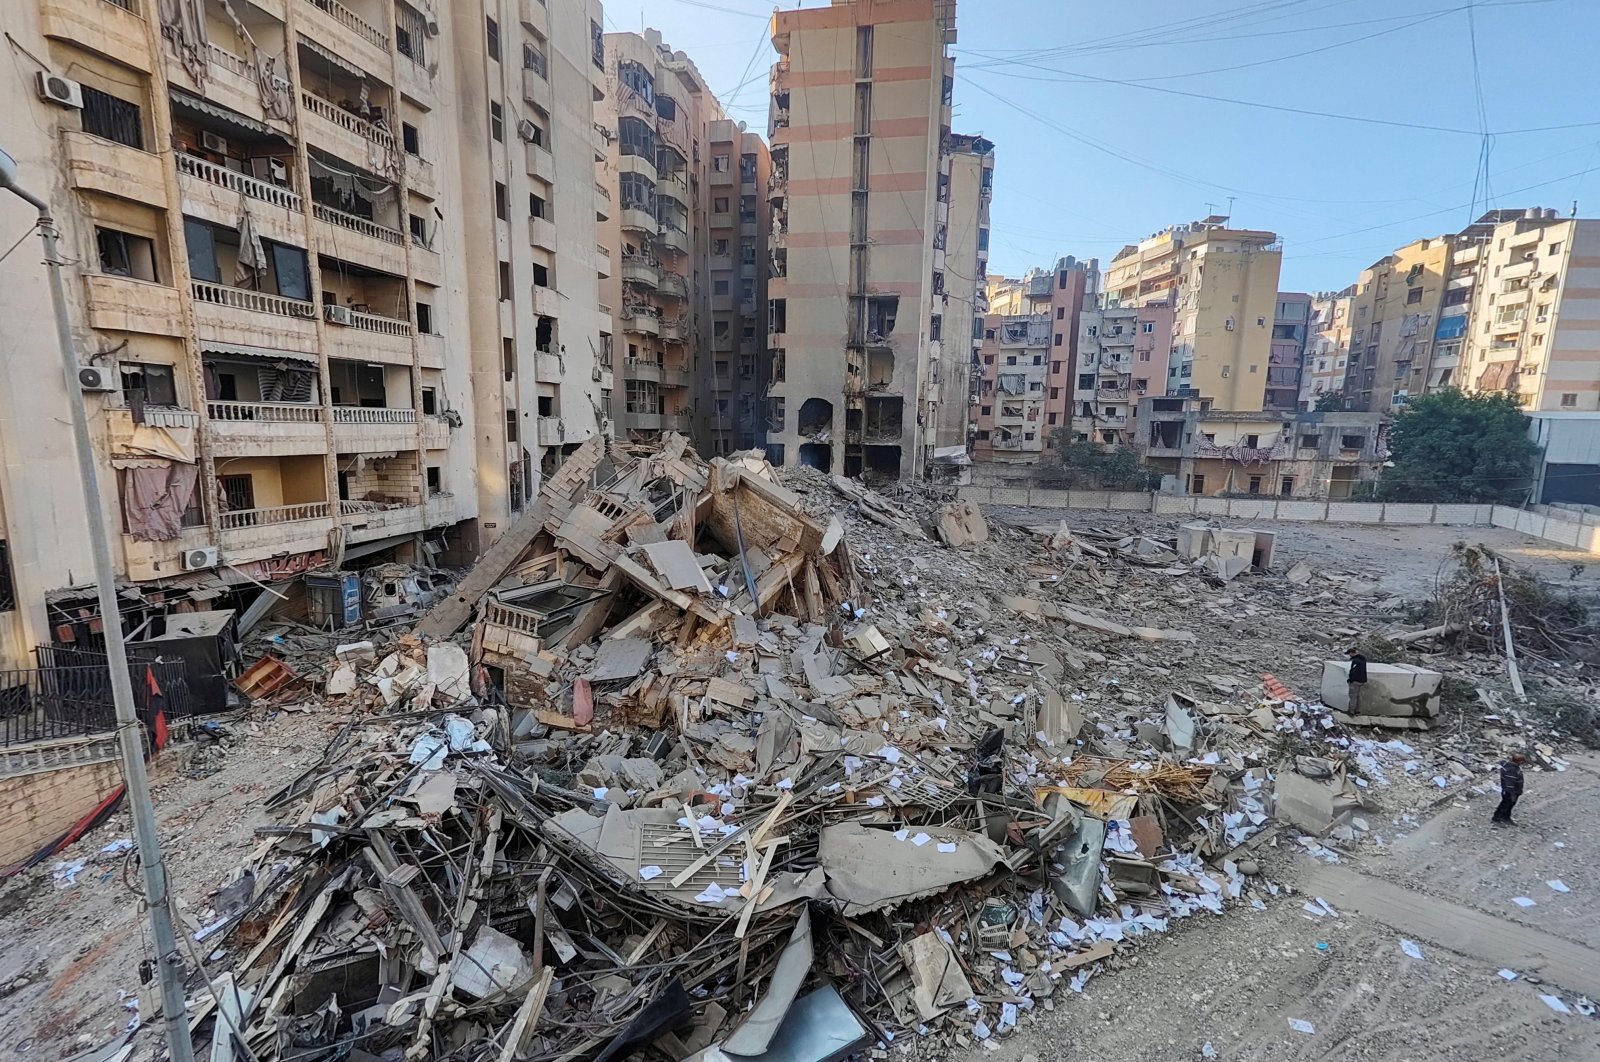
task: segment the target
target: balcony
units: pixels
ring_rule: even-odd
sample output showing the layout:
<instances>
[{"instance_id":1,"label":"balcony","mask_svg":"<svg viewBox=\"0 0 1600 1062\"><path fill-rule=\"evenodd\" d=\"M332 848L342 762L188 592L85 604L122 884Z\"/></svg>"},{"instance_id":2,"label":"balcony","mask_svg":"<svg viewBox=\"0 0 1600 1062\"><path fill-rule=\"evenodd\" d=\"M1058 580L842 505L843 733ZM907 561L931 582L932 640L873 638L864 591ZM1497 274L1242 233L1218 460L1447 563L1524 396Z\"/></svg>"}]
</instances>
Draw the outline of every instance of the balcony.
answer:
<instances>
[{"instance_id":1,"label":"balcony","mask_svg":"<svg viewBox=\"0 0 1600 1062\"><path fill-rule=\"evenodd\" d=\"M292 190L213 163L182 151L175 153L177 170L182 175L263 203L294 212L303 212L301 197Z\"/></svg>"},{"instance_id":2,"label":"balcony","mask_svg":"<svg viewBox=\"0 0 1600 1062\"><path fill-rule=\"evenodd\" d=\"M191 281L191 294L196 323L204 334L227 335L237 341L273 349L294 350L314 350L316 339L314 320L316 309L313 303L249 289L236 288L206 281Z\"/></svg>"},{"instance_id":3,"label":"balcony","mask_svg":"<svg viewBox=\"0 0 1600 1062\"><path fill-rule=\"evenodd\" d=\"M659 319L655 313L644 307L625 307L618 316L623 331L653 336L658 335L660 330Z\"/></svg>"},{"instance_id":4,"label":"balcony","mask_svg":"<svg viewBox=\"0 0 1600 1062\"><path fill-rule=\"evenodd\" d=\"M421 532L424 528L424 506L418 502L377 502L344 500L339 503L340 521L347 526L351 543L358 543L403 534Z\"/></svg>"},{"instance_id":5,"label":"balcony","mask_svg":"<svg viewBox=\"0 0 1600 1062\"><path fill-rule=\"evenodd\" d=\"M670 272L662 272L658 289L660 295L677 299L686 299L688 295L687 279L681 274Z\"/></svg>"},{"instance_id":6,"label":"balcony","mask_svg":"<svg viewBox=\"0 0 1600 1062\"><path fill-rule=\"evenodd\" d=\"M692 206L688 185L685 179L678 173L671 173L662 177L655 185L655 189L658 196L665 196L683 204L686 208Z\"/></svg>"},{"instance_id":7,"label":"balcony","mask_svg":"<svg viewBox=\"0 0 1600 1062\"><path fill-rule=\"evenodd\" d=\"M663 389L682 388L688 388L691 382L689 371L682 369L667 368L663 367L660 373L660 382Z\"/></svg>"},{"instance_id":8,"label":"balcony","mask_svg":"<svg viewBox=\"0 0 1600 1062\"><path fill-rule=\"evenodd\" d=\"M312 35L339 54L347 56L357 65L370 72L388 72L389 39L388 34L335 0L305 0L306 5L317 13L307 19Z\"/></svg>"},{"instance_id":9,"label":"balcony","mask_svg":"<svg viewBox=\"0 0 1600 1062\"><path fill-rule=\"evenodd\" d=\"M471 513L465 510L465 502L449 492L440 492L429 496L424 503L423 521L426 528L434 528L448 525L471 517Z\"/></svg>"},{"instance_id":10,"label":"balcony","mask_svg":"<svg viewBox=\"0 0 1600 1062\"><path fill-rule=\"evenodd\" d=\"M76 189L138 202L165 209L168 205L159 155L84 132L69 129L60 132L60 142L66 162L69 182ZM106 0L93 0L102 7L111 7Z\"/></svg>"},{"instance_id":11,"label":"balcony","mask_svg":"<svg viewBox=\"0 0 1600 1062\"><path fill-rule=\"evenodd\" d=\"M732 185L734 182L734 173L730 170L719 170L713 169L709 177L709 183L714 186L727 185Z\"/></svg>"},{"instance_id":12,"label":"balcony","mask_svg":"<svg viewBox=\"0 0 1600 1062\"><path fill-rule=\"evenodd\" d=\"M558 316L561 308L561 298L556 289L546 286L535 285L532 289L532 307L535 314L545 316Z\"/></svg>"},{"instance_id":13,"label":"balcony","mask_svg":"<svg viewBox=\"0 0 1600 1062\"><path fill-rule=\"evenodd\" d=\"M39 0L38 7L43 34L109 58L146 74L151 73L150 52L147 44L145 20L138 13L141 5L125 0ZM144 6L153 6L154 0L144 0Z\"/></svg>"},{"instance_id":14,"label":"balcony","mask_svg":"<svg viewBox=\"0 0 1600 1062\"><path fill-rule=\"evenodd\" d=\"M656 235L660 227L654 215L646 209L624 203L621 212L620 222L623 229L647 234L652 236Z\"/></svg>"},{"instance_id":15,"label":"balcony","mask_svg":"<svg viewBox=\"0 0 1600 1062\"><path fill-rule=\"evenodd\" d=\"M529 217L529 240L531 246L539 248L555 253L557 249L557 231L555 223L549 219L540 217Z\"/></svg>"},{"instance_id":16,"label":"balcony","mask_svg":"<svg viewBox=\"0 0 1600 1062\"><path fill-rule=\"evenodd\" d=\"M449 447L451 428L449 421L438 415L425 415L421 418L422 428L422 447L426 450L443 450Z\"/></svg>"},{"instance_id":17,"label":"balcony","mask_svg":"<svg viewBox=\"0 0 1600 1062\"><path fill-rule=\"evenodd\" d=\"M551 351L540 350L535 352L535 378L542 382L558 382L565 374L564 358L561 354Z\"/></svg>"},{"instance_id":18,"label":"balcony","mask_svg":"<svg viewBox=\"0 0 1600 1062\"><path fill-rule=\"evenodd\" d=\"M680 229L669 226L662 226L657 239L657 247L680 254L687 254L689 246L689 239L687 233Z\"/></svg>"},{"instance_id":19,"label":"balcony","mask_svg":"<svg viewBox=\"0 0 1600 1062\"><path fill-rule=\"evenodd\" d=\"M313 216L318 223L318 244L325 250L336 250L341 255L389 273L404 275L408 272L405 248L406 238L401 231L352 214L346 213L320 203L312 203ZM353 239L344 233L354 233L357 238Z\"/></svg>"},{"instance_id":20,"label":"balcony","mask_svg":"<svg viewBox=\"0 0 1600 1062\"><path fill-rule=\"evenodd\" d=\"M381 408L349 406L333 406L332 411L334 437L338 451L342 453L360 453L411 450L417 448L416 413L414 409Z\"/></svg>"},{"instance_id":21,"label":"balcony","mask_svg":"<svg viewBox=\"0 0 1600 1062\"><path fill-rule=\"evenodd\" d=\"M532 104L546 113L553 113L553 88L550 80L535 69L525 68L522 71L522 96L525 101Z\"/></svg>"},{"instance_id":22,"label":"balcony","mask_svg":"<svg viewBox=\"0 0 1600 1062\"><path fill-rule=\"evenodd\" d=\"M337 146L336 154L345 157L364 158L367 154L366 144L370 143L388 152L394 152L395 142L391 133L368 121L307 90L301 90L303 109L338 131L330 132L332 144Z\"/></svg>"},{"instance_id":23,"label":"balcony","mask_svg":"<svg viewBox=\"0 0 1600 1062\"><path fill-rule=\"evenodd\" d=\"M658 362L652 359L627 358L625 362L625 378L631 380L659 382L662 376L662 367Z\"/></svg>"},{"instance_id":24,"label":"balcony","mask_svg":"<svg viewBox=\"0 0 1600 1062\"><path fill-rule=\"evenodd\" d=\"M437 169L430 160L414 155L407 155L405 174L410 191L431 201L437 200L439 196Z\"/></svg>"},{"instance_id":25,"label":"balcony","mask_svg":"<svg viewBox=\"0 0 1600 1062\"><path fill-rule=\"evenodd\" d=\"M132 278L102 274L83 274L83 280L89 325L93 328L155 335L180 336L184 334L181 291L177 288Z\"/></svg>"},{"instance_id":26,"label":"balcony","mask_svg":"<svg viewBox=\"0 0 1600 1062\"><path fill-rule=\"evenodd\" d=\"M658 335L664 341L681 343L686 339L687 327L685 320L680 316L673 316L660 318Z\"/></svg>"},{"instance_id":27,"label":"balcony","mask_svg":"<svg viewBox=\"0 0 1600 1062\"><path fill-rule=\"evenodd\" d=\"M525 145L526 165L526 171L528 175L552 184L556 178L556 174L553 156L550 151L538 144L529 143Z\"/></svg>"},{"instance_id":28,"label":"balcony","mask_svg":"<svg viewBox=\"0 0 1600 1062\"><path fill-rule=\"evenodd\" d=\"M196 430L200 425L200 414L195 411L170 407L147 406L143 408L143 421L139 425L134 422L131 410L124 408L106 408L105 414L108 431L109 453L113 456L141 456L134 439L141 427Z\"/></svg>"},{"instance_id":29,"label":"balcony","mask_svg":"<svg viewBox=\"0 0 1600 1062\"><path fill-rule=\"evenodd\" d=\"M603 279L613 276L611 253L609 248L597 244L595 250L595 257L594 262L596 271L599 277ZM609 308L601 311L609 315Z\"/></svg>"},{"instance_id":30,"label":"balcony","mask_svg":"<svg viewBox=\"0 0 1600 1062\"><path fill-rule=\"evenodd\" d=\"M412 339L415 329L410 321L334 305L324 306L325 321L337 327L326 330L328 348L325 352L331 356L359 360L381 360L379 356L386 356L388 361L405 363L411 361Z\"/></svg>"},{"instance_id":31,"label":"balcony","mask_svg":"<svg viewBox=\"0 0 1600 1062\"><path fill-rule=\"evenodd\" d=\"M596 203L596 220L604 222L610 219L612 211L611 195L609 190L598 182L595 182Z\"/></svg>"},{"instance_id":32,"label":"balcony","mask_svg":"<svg viewBox=\"0 0 1600 1062\"><path fill-rule=\"evenodd\" d=\"M327 502L313 502L225 512L218 515L218 525L223 531L308 520L320 520L330 518L330 508Z\"/></svg>"},{"instance_id":33,"label":"balcony","mask_svg":"<svg viewBox=\"0 0 1600 1062\"><path fill-rule=\"evenodd\" d=\"M333 508L325 501L310 502L230 511L218 514L218 543L231 564L239 564L287 553L307 553L327 549Z\"/></svg>"},{"instance_id":34,"label":"balcony","mask_svg":"<svg viewBox=\"0 0 1600 1062\"><path fill-rule=\"evenodd\" d=\"M728 211L712 211L707 216L707 223L709 228L716 229L728 229L734 226L734 218L732 213Z\"/></svg>"},{"instance_id":35,"label":"balcony","mask_svg":"<svg viewBox=\"0 0 1600 1062\"><path fill-rule=\"evenodd\" d=\"M321 405L308 403L207 401L206 408L214 454L220 457L288 456L327 453L327 438Z\"/></svg>"},{"instance_id":36,"label":"balcony","mask_svg":"<svg viewBox=\"0 0 1600 1062\"><path fill-rule=\"evenodd\" d=\"M564 444L566 433L565 425L562 418L551 416L540 416L537 422L537 440L539 445L546 447L558 447Z\"/></svg>"},{"instance_id":37,"label":"balcony","mask_svg":"<svg viewBox=\"0 0 1600 1062\"><path fill-rule=\"evenodd\" d=\"M653 290L659 285L662 279L660 270L657 264L643 257L624 255L621 265L621 279Z\"/></svg>"}]
</instances>

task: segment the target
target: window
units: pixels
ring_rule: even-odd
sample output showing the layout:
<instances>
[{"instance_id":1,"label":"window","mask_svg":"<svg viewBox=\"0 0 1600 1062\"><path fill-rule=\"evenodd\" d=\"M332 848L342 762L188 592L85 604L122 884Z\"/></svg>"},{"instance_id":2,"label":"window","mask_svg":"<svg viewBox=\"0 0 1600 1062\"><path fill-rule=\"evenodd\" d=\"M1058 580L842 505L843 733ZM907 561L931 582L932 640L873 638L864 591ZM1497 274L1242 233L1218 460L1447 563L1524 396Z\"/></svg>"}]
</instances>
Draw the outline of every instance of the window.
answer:
<instances>
[{"instance_id":1,"label":"window","mask_svg":"<svg viewBox=\"0 0 1600 1062\"><path fill-rule=\"evenodd\" d=\"M502 346L503 370L506 381L510 381L516 376L516 355L513 340L508 337L502 337Z\"/></svg>"},{"instance_id":2,"label":"window","mask_svg":"<svg viewBox=\"0 0 1600 1062\"><path fill-rule=\"evenodd\" d=\"M1065 315L1065 307L1056 307L1056 320L1063 320Z\"/></svg>"},{"instance_id":3,"label":"window","mask_svg":"<svg viewBox=\"0 0 1600 1062\"><path fill-rule=\"evenodd\" d=\"M1154 330L1154 321L1146 321L1140 323L1140 331L1144 334L1152 334Z\"/></svg>"},{"instance_id":4,"label":"window","mask_svg":"<svg viewBox=\"0 0 1600 1062\"><path fill-rule=\"evenodd\" d=\"M728 213L730 208L729 203L729 197L716 197L713 201L713 213Z\"/></svg>"},{"instance_id":5,"label":"window","mask_svg":"<svg viewBox=\"0 0 1600 1062\"><path fill-rule=\"evenodd\" d=\"M655 97L653 76L649 70L639 63L631 60L625 60L618 63L617 72L619 84L639 96L646 105L653 106Z\"/></svg>"},{"instance_id":6,"label":"window","mask_svg":"<svg viewBox=\"0 0 1600 1062\"><path fill-rule=\"evenodd\" d=\"M82 89L83 105L81 117L83 131L131 147L142 149L142 126L140 108L135 104L85 85Z\"/></svg>"},{"instance_id":7,"label":"window","mask_svg":"<svg viewBox=\"0 0 1600 1062\"><path fill-rule=\"evenodd\" d=\"M989 230L986 228L980 228L978 231L978 249L981 251L988 249L989 241Z\"/></svg>"},{"instance_id":8,"label":"window","mask_svg":"<svg viewBox=\"0 0 1600 1062\"><path fill-rule=\"evenodd\" d=\"M713 158L713 172L722 173L730 172L730 155L718 155Z\"/></svg>"},{"instance_id":9,"label":"window","mask_svg":"<svg viewBox=\"0 0 1600 1062\"><path fill-rule=\"evenodd\" d=\"M437 414L437 390L432 387L424 387L420 389L421 408L423 413L427 415Z\"/></svg>"},{"instance_id":10,"label":"window","mask_svg":"<svg viewBox=\"0 0 1600 1062\"><path fill-rule=\"evenodd\" d=\"M1195 474L1190 477L1190 494L1200 495L1204 493L1205 479L1205 475Z\"/></svg>"},{"instance_id":11,"label":"window","mask_svg":"<svg viewBox=\"0 0 1600 1062\"><path fill-rule=\"evenodd\" d=\"M543 50L530 42L524 42L523 47L523 67L528 70L532 70L540 77L548 80L548 60Z\"/></svg>"},{"instance_id":12,"label":"window","mask_svg":"<svg viewBox=\"0 0 1600 1062\"><path fill-rule=\"evenodd\" d=\"M1043 355L1034 355L1032 359L1032 364L1036 366L1043 364Z\"/></svg>"},{"instance_id":13,"label":"window","mask_svg":"<svg viewBox=\"0 0 1600 1062\"><path fill-rule=\"evenodd\" d=\"M1266 318L1258 315L1257 322L1258 327L1265 327L1267 323Z\"/></svg>"},{"instance_id":14,"label":"window","mask_svg":"<svg viewBox=\"0 0 1600 1062\"><path fill-rule=\"evenodd\" d=\"M490 129L492 139L497 142L503 142L504 130L504 124L503 107L499 102L491 101L490 106Z\"/></svg>"},{"instance_id":15,"label":"window","mask_svg":"<svg viewBox=\"0 0 1600 1062\"><path fill-rule=\"evenodd\" d=\"M1141 394L1147 390L1148 386L1148 379L1134 379L1133 382L1134 389Z\"/></svg>"},{"instance_id":16,"label":"window","mask_svg":"<svg viewBox=\"0 0 1600 1062\"><path fill-rule=\"evenodd\" d=\"M511 297L511 270L510 263L501 260L498 264L499 278L499 301L509 301Z\"/></svg>"},{"instance_id":17,"label":"window","mask_svg":"<svg viewBox=\"0 0 1600 1062\"><path fill-rule=\"evenodd\" d=\"M489 58L497 61L501 58L500 45L500 32L498 22L492 17L486 19L486 47Z\"/></svg>"},{"instance_id":18,"label":"window","mask_svg":"<svg viewBox=\"0 0 1600 1062\"><path fill-rule=\"evenodd\" d=\"M655 101L656 112L659 117L670 122L676 120L676 102L669 96L662 94L657 94Z\"/></svg>"},{"instance_id":19,"label":"window","mask_svg":"<svg viewBox=\"0 0 1600 1062\"><path fill-rule=\"evenodd\" d=\"M408 214L408 226L410 235L414 243L427 247L431 244L427 232L426 221L422 216L414 214Z\"/></svg>"},{"instance_id":20,"label":"window","mask_svg":"<svg viewBox=\"0 0 1600 1062\"><path fill-rule=\"evenodd\" d=\"M1280 482L1280 495L1286 497L1292 496L1295 480L1294 476L1283 476Z\"/></svg>"},{"instance_id":21,"label":"window","mask_svg":"<svg viewBox=\"0 0 1600 1062\"><path fill-rule=\"evenodd\" d=\"M155 265L155 245L149 238L112 229L96 227L96 233L101 273L154 282L158 280Z\"/></svg>"},{"instance_id":22,"label":"window","mask_svg":"<svg viewBox=\"0 0 1600 1062\"><path fill-rule=\"evenodd\" d=\"M1248 482L1247 492L1252 495L1260 495L1263 476L1255 475L1257 476L1250 476Z\"/></svg>"},{"instance_id":23,"label":"window","mask_svg":"<svg viewBox=\"0 0 1600 1062\"><path fill-rule=\"evenodd\" d=\"M714 239L712 252L714 256L725 256L729 254L729 240L725 238Z\"/></svg>"},{"instance_id":24,"label":"window","mask_svg":"<svg viewBox=\"0 0 1600 1062\"><path fill-rule=\"evenodd\" d=\"M518 412L514 409L508 409L505 413L506 436L507 442L514 442L518 441Z\"/></svg>"},{"instance_id":25,"label":"window","mask_svg":"<svg viewBox=\"0 0 1600 1062\"><path fill-rule=\"evenodd\" d=\"M529 198L529 213L531 217L548 218L547 204L544 198L534 193L530 193Z\"/></svg>"},{"instance_id":26,"label":"window","mask_svg":"<svg viewBox=\"0 0 1600 1062\"><path fill-rule=\"evenodd\" d=\"M12 611L15 607L15 599L9 560L8 542L0 539L0 611Z\"/></svg>"},{"instance_id":27,"label":"window","mask_svg":"<svg viewBox=\"0 0 1600 1062\"><path fill-rule=\"evenodd\" d=\"M1577 404L1577 393L1562 393L1560 399L1560 405L1564 408L1575 408Z\"/></svg>"},{"instance_id":28,"label":"window","mask_svg":"<svg viewBox=\"0 0 1600 1062\"><path fill-rule=\"evenodd\" d=\"M1259 435L1255 434L1246 434L1243 440L1243 447L1249 449L1254 449L1259 448Z\"/></svg>"},{"instance_id":29,"label":"window","mask_svg":"<svg viewBox=\"0 0 1600 1062\"><path fill-rule=\"evenodd\" d=\"M657 156L657 145L654 129L646 122L635 117L625 116L618 120L618 136L619 152L623 155L638 156L654 162Z\"/></svg>"},{"instance_id":30,"label":"window","mask_svg":"<svg viewBox=\"0 0 1600 1062\"><path fill-rule=\"evenodd\" d=\"M1419 287L1408 289L1407 296L1407 305L1421 303L1423 296L1423 289Z\"/></svg>"},{"instance_id":31,"label":"window","mask_svg":"<svg viewBox=\"0 0 1600 1062\"><path fill-rule=\"evenodd\" d=\"M1318 447L1319 437L1316 433L1305 433L1300 436L1299 447L1307 449L1315 449Z\"/></svg>"},{"instance_id":32,"label":"window","mask_svg":"<svg viewBox=\"0 0 1600 1062\"><path fill-rule=\"evenodd\" d=\"M1152 350L1141 350L1138 355L1138 360L1142 362L1147 362L1151 361Z\"/></svg>"},{"instance_id":33,"label":"window","mask_svg":"<svg viewBox=\"0 0 1600 1062\"><path fill-rule=\"evenodd\" d=\"M1055 374L1059 374L1062 370L1064 362L1059 361L1055 361L1051 363L1050 373Z\"/></svg>"},{"instance_id":34,"label":"window","mask_svg":"<svg viewBox=\"0 0 1600 1062\"><path fill-rule=\"evenodd\" d=\"M1063 345L1063 339L1064 337L1062 333L1056 333L1054 336L1054 346L1059 347Z\"/></svg>"},{"instance_id":35,"label":"window","mask_svg":"<svg viewBox=\"0 0 1600 1062\"><path fill-rule=\"evenodd\" d=\"M1548 254L1552 256L1560 254L1565 243L1558 241L1552 243L1549 245Z\"/></svg>"},{"instance_id":36,"label":"window","mask_svg":"<svg viewBox=\"0 0 1600 1062\"><path fill-rule=\"evenodd\" d=\"M426 471L426 483L428 495L432 496L442 493L442 477L441 468L437 466L427 466Z\"/></svg>"},{"instance_id":37,"label":"window","mask_svg":"<svg viewBox=\"0 0 1600 1062\"><path fill-rule=\"evenodd\" d=\"M431 304L419 301L416 304L416 323L418 331L423 334L434 334Z\"/></svg>"},{"instance_id":38,"label":"window","mask_svg":"<svg viewBox=\"0 0 1600 1062\"><path fill-rule=\"evenodd\" d=\"M414 157L420 157L420 146L419 133L417 127L409 123L402 122L402 139L404 151Z\"/></svg>"},{"instance_id":39,"label":"window","mask_svg":"<svg viewBox=\"0 0 1600 1062\"><path fill-rule=\"evenodd\" d=\"M1016 355L1006 355L1005 364L1009 366L1013 366L1017 364L1017 359Z\"/></svg>"},{"instance_id":40,"label":"window","mask_svg":"<svg viewBox=\"0 0 1600 1062\"><path fill-rule=\"evenodd\" d=\"M1363 437L1360 435L1341 435L1340 442L1341 449L1348 450L1360 450L1363 445Z\"/></svg>"},{"instance_id":41,"label":"window","mask_svg":"<svg viewBox=\"0 0 1600 1062\"><path fill-rule=\"evenodd\" d=\"M131 407L136 402L142 405L174 407L178 405L173 366L168 365L131 362L125 362L120 365L121 384L122 390Z\"/></svg>"},{"instance_id":42,"label":"window","mask_svg":"<svg viewBox=\"0 0 1600 1062\"><path fill-rule=\"evenodd\" d=\"M425 46L426 26L422 15L413 8L404 3L395 3L396 46L400 53L420 65L425 65Z\"/></svg>"},{"instance_id":43,"label":"window","mask_svg":"<svg viewBox=\"0 0 1600 1062\"><path fill-rule=\"evenodd\" d=\"M730 292L729 280L721 279L713 281L713 295L728 295ZM727 322L718 322L724 324Z\"/></svg>"},{"instance_id":44,"label":"window","mask_svg":"<svg viewBox=\"0 0 1600 1062\"><path fill-rule=\"evenodd\" d=\"M980 416L988 416L992 415L992 405L982 405L980 408Z\"/></svg>"},{"instance_id":45,"label":"window","mask_svg":"<svg viewBox=\"0 0 1600 1062\"><path fill-rule=\"evenodd\" d=\"M504 221L508 219L507 188L503 182L496 181L494 185L494 192L495 212L497 219Z\"/></svg>"}]
</instances>

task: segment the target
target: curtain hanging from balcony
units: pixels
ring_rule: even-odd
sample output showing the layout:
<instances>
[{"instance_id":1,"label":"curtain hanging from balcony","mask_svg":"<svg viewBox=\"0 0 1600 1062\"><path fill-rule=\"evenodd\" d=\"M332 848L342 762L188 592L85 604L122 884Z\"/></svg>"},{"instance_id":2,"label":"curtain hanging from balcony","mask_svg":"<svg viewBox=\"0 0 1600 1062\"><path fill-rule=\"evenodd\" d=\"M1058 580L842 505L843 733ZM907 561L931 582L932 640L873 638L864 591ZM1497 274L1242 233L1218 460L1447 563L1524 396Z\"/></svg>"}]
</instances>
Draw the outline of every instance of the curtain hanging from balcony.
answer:
<instances>
[{"instance_id":1,"label":"curtain hanging from balcony","mask_svg":"<svg viewBox=\"0 0 1600 1062\"><path fill-rule=\"evenodd\" d=\"M234 281L236 287L255 288L267 269L267 259L252 214L246 209L240 213L237 226L239 240Z\"/></svg>"},{"instance_id":2,"label":"curtain hanging from balcony","mask_svg":"<svg viewBox=\"0 0 1600 1062\"><path fill-rule=\"evenodd\" d=\"M169 43L186 71L197 86L205 86L209 73L207 50L208 38L206 30L206 20L200 0L160 0L159 17L163 36Z\"/></svg>"},{"instance_id":3,"label":"curtain hanging from balcony","mask_svg":"<svg viewBox=\"0 0 1600 1062\"><path fill-rule=\"evenodd\" d=\"M169 541L178 537L181 531L185 512L193 499L198 479L199 468L192 464L171 464L164 467L149 468L142 467L126 469L123 474L123 502L126 525L130 536L139 541Z\"/></svg>"},{"instance_id":4,"label":"curtain hanging from balcony","mask_svg":"<svg viewBox=\"0 0 1600 1062\"><path fill-rule=\"evenodd\" d=\"M122 453L112 455L113 466L121 468L152 467L152 459L161 459L160 466L164 467L170 460L190 464L196 463L196 430L191 427L165 427L146 424L134 425L131 437L124 443Z\"/></svg>"}]
</instances>

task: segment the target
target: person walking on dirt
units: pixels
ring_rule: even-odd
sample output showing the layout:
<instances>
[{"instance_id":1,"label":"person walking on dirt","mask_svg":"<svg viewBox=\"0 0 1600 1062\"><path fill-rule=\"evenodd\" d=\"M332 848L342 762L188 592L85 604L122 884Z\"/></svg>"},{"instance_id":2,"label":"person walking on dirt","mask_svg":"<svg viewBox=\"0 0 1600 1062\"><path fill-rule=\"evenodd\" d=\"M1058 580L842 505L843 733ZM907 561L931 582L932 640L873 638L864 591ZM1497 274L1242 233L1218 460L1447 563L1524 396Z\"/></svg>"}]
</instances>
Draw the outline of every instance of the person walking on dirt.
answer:
<instances>
[{"instance_id":1,"label":"person walking on dirt","mask_svg":"<svg viewBox=\"0 0 1600 1062\"><path fill-rule=\"evenodd\" d=\"M1367 659L1356 647L1348 648L1349 668L1347 678L1348 703L1346 713L1353 716L1358 714L1363 689L1368 680Z\"/></svg>"},{"instance_id":2,"label":"person walking on dirt","mask_svg":"<svg viewBox=\"0 0 1600 1062\"><path fill-rule=\"evenodd\" d=\"M1515 752L1499 766L1502 798L1494 814L1492 821L1495 826L1517 826L1511 817L1512 810L1522 794L1524 782L1522 764L1526 762L1526 756L1521 752Z\"/></svg>"}]
</instances>

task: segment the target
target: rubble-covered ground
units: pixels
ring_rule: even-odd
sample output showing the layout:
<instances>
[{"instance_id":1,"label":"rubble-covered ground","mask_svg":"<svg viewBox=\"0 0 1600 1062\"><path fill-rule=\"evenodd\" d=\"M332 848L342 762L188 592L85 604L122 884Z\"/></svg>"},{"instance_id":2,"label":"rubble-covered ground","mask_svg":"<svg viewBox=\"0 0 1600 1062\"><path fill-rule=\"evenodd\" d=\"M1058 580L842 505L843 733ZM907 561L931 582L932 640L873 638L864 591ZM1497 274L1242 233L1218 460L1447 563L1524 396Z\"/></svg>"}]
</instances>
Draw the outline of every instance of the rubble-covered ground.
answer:
<instances>
[{"instance_id":1,"label":"rubble-covered ground","mask_svg":"<svg viewBox=\"0 0 1600 1062\"><path fill-rule=\"evenodd\" d=\"M394 628L341 660L302 637L306 683L232 721L238 744L209 751L155 793L171 874L203 978L191 980L191 1010L204 1044L212 1042L208 981L225 976L269 994L240 1030L259 1058L335 1058L359 1019L357 1058L496 1058L514 1035L517 1058L592 1057L682 982L690 1020L629 1056L675 1062L738 1036L746 1009L798 987L832 986L877 1040L874 1057L1023 1059L1576 1058L1600 1053L1594 1010L1600 926L1590 896L1600 797L1596 761L1510 696L1501 658L1419 640L1407 655L1446 679L1429 732L1345 727L1319 701L1323 664L1357 641L1414 630L1456 540L1478 542L1554 584L1593 594L1600 566L1503 530L1279 524L1271 569L1225 578L1214 563L1180 555L1177 522L1126 514L989 509L985 523L917 490L890 499L804 469L775 476L758 460L709 463L673 450L611 454L619 475L600 500L569 490L521 559L493 575L471 628L447 631L475 665L470 696L452 661ZM0 1040L46 1060L113 1039L136 1015L143 933L116 841L131 835L124 814L0 887ZM1521 746L1534 750L1519 831L1489 831L1496 760ZM1527 662L1529 691L1594 701L1588 667ZM1294 783L1334 811L1319 830L1274 807L1274 788ZM368 953L392 991L374 1010L341 970ZM554 596L570 602L534 638L524 612ZM557 972L541 996L531 961L542 956ZM504 705L483 682L485 664L503 672ZM154 1021L137 1034L138 1058L154 1057ZM933 880L917 886L884 878L890 865ZM690 544L699 573L681 568L675 540ZM585 613L599 588L617 603Z\"/></svg>"}]
</instances>

